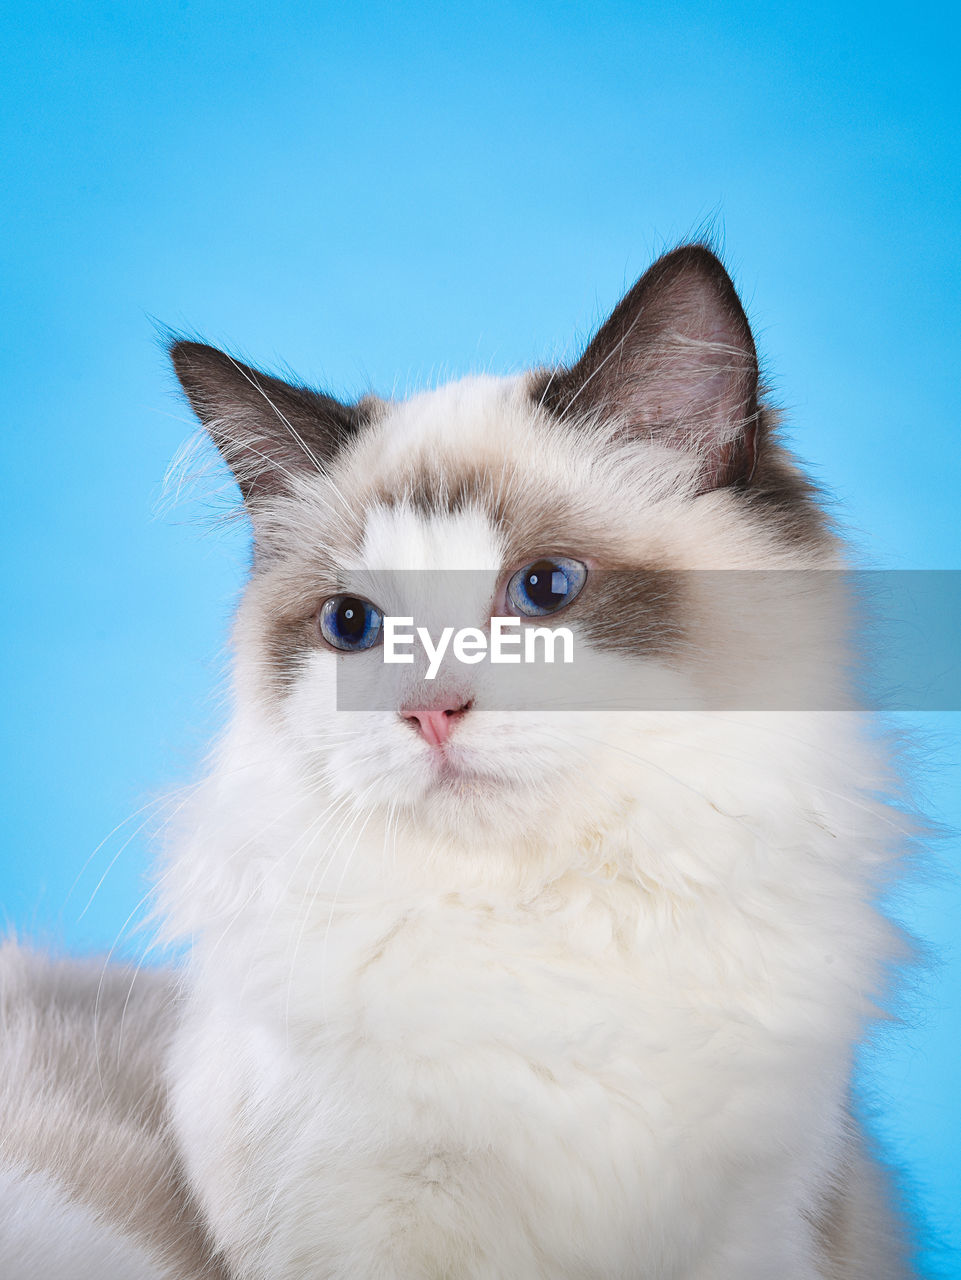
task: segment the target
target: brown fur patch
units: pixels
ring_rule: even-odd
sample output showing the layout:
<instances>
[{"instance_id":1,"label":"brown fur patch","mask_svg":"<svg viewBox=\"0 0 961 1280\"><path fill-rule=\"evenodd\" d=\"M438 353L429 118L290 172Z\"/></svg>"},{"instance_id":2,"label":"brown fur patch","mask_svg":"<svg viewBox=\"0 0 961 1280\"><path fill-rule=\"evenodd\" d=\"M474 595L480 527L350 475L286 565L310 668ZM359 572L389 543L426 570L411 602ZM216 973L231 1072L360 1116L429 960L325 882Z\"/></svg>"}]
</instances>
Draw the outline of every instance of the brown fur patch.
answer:
<instances>
[{"instance_id":1,"label":"brown fur patch","mask_svg":"<svg viewBox=\"0 0 961 1280\"><path fill-rule=\"evenodd\" d=\"M793 545L817 546L823 541L829 522L821 506L825 496L800 469L777 439L777 413L764 406L759 417L757 463L751 481L740 490L749 504L777 533L782 540Z\"/></svg>"},{"instance_id":2,"label":"brown fur patch","mask_svg":"<svg viewBox=\"0 0 961 1280\"><path fill-rule=\"evenodd\" d=\"M284 615L268 620L266 651L270 670L280 693L285 692L292 686L307 654L322 647L318 619L319 605L317 610L308 614Z\"/></svg>"},{"instance_id":3,"label":"brown fur patch","mask_svg":"<svg viewBox=\"0 0 961 1280\"><path fill-rule=\"evenodd\" d=\"M683 574L668 571L638 568L595 572L589 575L585 588L572 605L557 616L557 625L563 625L566 619L576 620L593 647L634 658L649 657L665 658L676 654L683 646L685 640ZM545 622L552 626L550 617Z\"/></svg>"}]
</instances>

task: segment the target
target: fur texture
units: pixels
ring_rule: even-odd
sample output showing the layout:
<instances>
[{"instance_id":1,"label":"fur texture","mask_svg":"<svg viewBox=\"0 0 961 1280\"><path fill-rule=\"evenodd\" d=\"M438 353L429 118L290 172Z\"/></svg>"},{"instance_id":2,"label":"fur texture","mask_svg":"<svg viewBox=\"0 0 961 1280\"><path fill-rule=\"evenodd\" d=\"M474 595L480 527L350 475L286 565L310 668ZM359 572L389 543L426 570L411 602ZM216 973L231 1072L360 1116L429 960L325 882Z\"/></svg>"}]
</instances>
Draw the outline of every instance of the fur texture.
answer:
<instances>
[{"instance_id":1,"label":"fur texture","mask_svg":"<svg viewBox=\"0 0 961 1280\"><path fill-rule=\"evenodd\" d=\"M206 786L172 848L160 887L170 936L193 940L186 1003L169 1066L175 1123L192 1185L232 1275L249 1280L891 1280L911 1274L878 1166L866 1157L848 1108L853 1056L900 943L872 903L907 839L903 816L879 798L892 788L882 746L845 701L843 611L833 597L812 606L811 576L827 583L844 560L803 475L780 444L760 391L751 332L726 273L709 250L692 245L666 257L638 284L573 368L509 379L471 378L406 401L347 406L267 377L195 342L172 349L186 393L240 481L255 532L255 567L236 622L235 714ZM422 696L411 682L391 708L337 712L338 671L378 673L377 651L337 656L321 639L316 620L324 598L352 588L393 614L443 617L443 570L471 571L476 596L459 601L483 627L515 568L554 552L588 563L589 583L569 615L582 653L615 680L651 679L694 698L694 711L615 711L609 706L511 711L492 699L479 668L448 669L435 693L460 719L442 750L415 733L403 699ZM659 611L648 593L597 587L611 570L632 578L656 570L682 585L671 624L682 643L653 650L638 641ZM761 628L744 626L744 602L710 589L716 571L782 571L776 596L751 601ZM749 673L754 691L795 685L786 710L739 710L738 691ZM791 710L813 686L826 692L830 712ZM413 599L385 571L409 571ZM704 709L719 689L729 710Z\"/></svg>"},{"instance_id":2,"label":"fur texture","mask_svg":"<svg viewBox=\"0 0 961 1280\"><path fill-rule=\"evenodd\" d=\"M115 1231L101 1216L65 1196L60 1185L44 1175L27 1173L19 1167L0 1167L0 1271L7 1280L35 1280L46 1275L64 1280L145 1280L164 1280L175 1273L158 1270L149 1256L132 1239Z\"/></svg>"},{"instance_id":3,"label":"fur texture","mask_svg":"<svg viewBox=\"0 0 961 1280\"><path fill-rule=\"evenodd\" d=\"M163 1068L176 1008L171 981L155 973L104 967L96 962L53 961L8 942L0 950L0 1273L7 1280L215 1280L220 1275L185 1186L167 1117Z\"/></svg>"}]
</instances>

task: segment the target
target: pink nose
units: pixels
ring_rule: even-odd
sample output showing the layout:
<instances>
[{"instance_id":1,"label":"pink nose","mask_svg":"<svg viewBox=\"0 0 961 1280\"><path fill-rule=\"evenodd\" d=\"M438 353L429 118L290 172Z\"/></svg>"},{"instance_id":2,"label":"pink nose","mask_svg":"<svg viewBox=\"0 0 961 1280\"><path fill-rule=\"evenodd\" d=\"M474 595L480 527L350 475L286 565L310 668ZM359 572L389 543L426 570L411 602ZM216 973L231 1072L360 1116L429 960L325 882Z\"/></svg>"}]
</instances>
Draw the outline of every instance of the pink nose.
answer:
<instances>
[{"instance_id":1,"label":"pink nose","mask_svg":"<svg viewBox=\"0 0 961 1280\"><path fill-rule=\"evenodd\" d=\"M458 706L402 709L401 716L415 727L424 739L432 746L440 746L448 740L455 726L471 707L469 702Z\"/></svg>"}]
</instances>

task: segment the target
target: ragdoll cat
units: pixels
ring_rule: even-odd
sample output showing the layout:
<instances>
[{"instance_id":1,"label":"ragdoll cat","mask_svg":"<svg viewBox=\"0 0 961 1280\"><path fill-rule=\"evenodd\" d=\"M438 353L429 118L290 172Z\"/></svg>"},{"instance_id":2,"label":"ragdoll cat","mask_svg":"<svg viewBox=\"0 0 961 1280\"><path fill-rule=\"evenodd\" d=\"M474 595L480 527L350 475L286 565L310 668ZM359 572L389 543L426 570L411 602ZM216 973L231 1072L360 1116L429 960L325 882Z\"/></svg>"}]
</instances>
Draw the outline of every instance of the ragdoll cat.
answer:
<instances>
[{"instance_id":1,"label":"ragdoll cat","mask_svg":"<svg viewBox=\"0 0 961 1280\"><path fill-rule=\"evenodd\" d=\"M754 340L730 279L709 249L692 244L665 255L638 281L573 365L505 379L469 378L401 402L368 397L353 406L267 376L197 342L175 342L171 358L191 404L236 476L254 532L254 563L235 629L234 717L157 882L168 938L190 942L180 1013L164 1015L172 1144L167 1155L197 1253L174 1270L155 1236L143 1246L163 1276L207 1275L203 1228L233 1280L893 1280L911 1275L903 1229L850 1110L852 1064L899 940L872 903L908 837L901 813L878 798L891 787L884 753L848 697L845 607L835 584L844 557L810 485L781 443L759 390ZM544 670L476 665L447 659L429 682L421 659L386 670L384 637L391 617L444 623L446 610L487 636L496 617L567 627L575 642L574 684L539 684ZM144 1242L145 1227L127 1218L122 1230Z\"/></svg>"},{"instance_id":2,"label":"ragdoll cat","mask_svg":"<svg viewBox=\"0 0 961 1280\"><path fill-rule=\"evenodd\" d=\"M254 529L254 569L236 621L235 716L160 886L171 936L191 940L186 1009L169 1066L173 1115L192 1185L232 1274L247 1280L806 1280L910 1274L883 1182L849 1114L852 1055L898 941L871 903L905 836L901 816L876 798L888 784L885 763L857 713L844 711L847 653L837 604L812 602L812 578L833 582L843 557L811 487L779 441L761 398L753 336L728 275L710 250L693 244L663 256L629 292L572 367L502 379L472 377L401 402L368 398L352 406L266 376L202 344L176 342L171 358L192 406L235 473ZM456 607L480 630L496 615L567 625L581 655L627 689L658 672L688 710L579 704L506 707L479 666L451 663L429 684L419 666L400 667L394 704L338 711L338 681L379 682L385 616L442 617L449 571L470 572ZM719 586L731 569L757 575L758 599L744 591Z\"/></svg>"}]
</instances>

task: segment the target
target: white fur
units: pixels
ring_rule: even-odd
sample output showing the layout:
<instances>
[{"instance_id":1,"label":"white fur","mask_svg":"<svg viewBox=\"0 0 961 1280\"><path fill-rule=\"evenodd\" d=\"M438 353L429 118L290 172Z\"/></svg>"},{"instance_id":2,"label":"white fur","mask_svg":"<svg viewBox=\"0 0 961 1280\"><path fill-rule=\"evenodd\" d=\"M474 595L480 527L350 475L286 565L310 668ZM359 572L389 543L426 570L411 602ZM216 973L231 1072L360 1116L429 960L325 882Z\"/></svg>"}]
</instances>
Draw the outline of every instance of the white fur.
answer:
<instances>
[{"instance_id":1,"label":"white fur","mask_svg":"<svg viewBox=\"0 0 961 1280\"><path fill-rule=\"evenodd\" d=\"M71 1203L51 1178L0 1165L0 1274L6 1280L39 1280L43 1277L59 1280L171 1280L171 1273L158 1270L145 1253L83 1204Z\"/></svg>"},{"instance_id":2,"label":"white fur","mask_svg":"<svg viewBox=\"0 0 961 1280\"><path fill-rule=\"evenodd\" d=\"M905 836L902 817L875 797L890 785L882 753L855 713L531 711L522 715L484 709L482 694L452 742L462 782L439 786L426 747L393 712L335 713L335 664L377 659L315 652L282 702L263 697L271 569L251 590L238 620L236 717L160 885L172 935L192 938L188 1011L171 1063L175 1118L194 1187L236 1275L251 1280L805 1280L902 1276L897 1248L876 1254L885 1214L872 1200L861 1216L851 1262L831 1260L814 1221L845 1195L858 1146L848 1117L852 1056L897 941L871 903ZM626 554L683 569L834 567L833 545L802 552L787 546L724 491L695 498L693 474L676 452L575 438L531 410L523 381L470 380L394 408L328 478L316 475L259 515L259 533L276 544L277 574L296 549L330 546L338 504L410 467L490 460L505 484L594 510ZM369 499L361 537L334 554L343 573L470 566L493 583L502 567L503 537L480 508L434 517ZM722 612L708 615L702 650L783 677L783 656L742 636ZM836 682L840 650L821 638L797 679ZM789 640L802 603L783 598L771 612L771 635ZM694 689L718 675L715 661L683 674Z\"/></svg>"}]
</instances>

